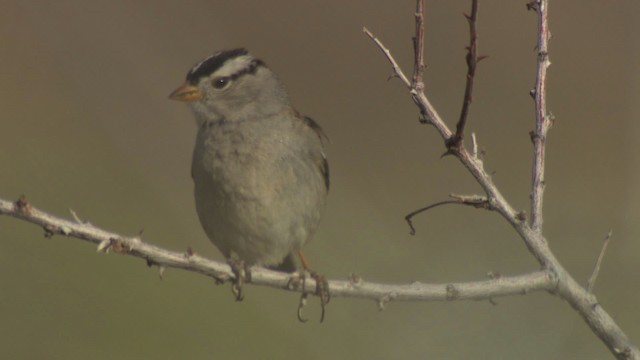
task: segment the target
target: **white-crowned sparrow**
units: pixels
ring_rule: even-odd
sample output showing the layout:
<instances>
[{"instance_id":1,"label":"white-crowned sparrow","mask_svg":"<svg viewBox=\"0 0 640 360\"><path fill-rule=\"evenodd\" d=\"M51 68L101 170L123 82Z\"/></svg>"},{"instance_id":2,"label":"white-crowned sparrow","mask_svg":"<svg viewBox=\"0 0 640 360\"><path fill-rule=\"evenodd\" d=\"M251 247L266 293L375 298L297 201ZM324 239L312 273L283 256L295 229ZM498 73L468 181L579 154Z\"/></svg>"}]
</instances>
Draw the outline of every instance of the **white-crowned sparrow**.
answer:
<instances>
[{"instance_id":1,"label":"white-crowned sparrow","mask_svg":"<svg viewBox=\"0 0 640 360\"><path fill-rule=\"evenodd\" d=\"M216 52L199 63L188 72L185 83L170 95L170 99L188 102L195 115L198 130L192 163L192 175L195 185L195 198L198 216L207 236L232 264L239 260L245 265L261 265L287 271L295 271L295 255L299 256L303 267L308 271L308 265L302 254L302 248L310 239L318 226L329 187L329 170L323 147L323 133L319 125L310 118L303 116L292 107L285 90L272 71L260 60L255 58L243 48Z\"/></svg>"}]
</instances>

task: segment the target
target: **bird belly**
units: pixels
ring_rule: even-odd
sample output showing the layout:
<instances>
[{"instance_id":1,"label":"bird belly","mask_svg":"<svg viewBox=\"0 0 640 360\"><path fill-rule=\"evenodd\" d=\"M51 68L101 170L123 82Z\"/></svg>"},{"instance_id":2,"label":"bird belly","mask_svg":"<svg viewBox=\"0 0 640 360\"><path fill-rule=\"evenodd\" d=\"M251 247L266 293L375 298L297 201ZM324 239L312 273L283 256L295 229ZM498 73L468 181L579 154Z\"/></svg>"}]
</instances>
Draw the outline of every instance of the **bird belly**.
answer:
<instances>
[{"instance_id":1,"label":"bird belly","mask_svg":"<svg viewBox=\"0 0 640 360\"><path fill-rule=\"evenodd\" d=\"M310 162L294 154L273 154L274 146L268 146L269 152L258 147L244 153L238 151L237 147L225 145L220 138L219 143L209 144L209 148L194 151L193 171L196 207L203 228L214 245L227 257L237 257L250 265L277 265L291 252L302 247L311 237L319 223L326 193L322 177Z\"/></svg>"}]
</instances>

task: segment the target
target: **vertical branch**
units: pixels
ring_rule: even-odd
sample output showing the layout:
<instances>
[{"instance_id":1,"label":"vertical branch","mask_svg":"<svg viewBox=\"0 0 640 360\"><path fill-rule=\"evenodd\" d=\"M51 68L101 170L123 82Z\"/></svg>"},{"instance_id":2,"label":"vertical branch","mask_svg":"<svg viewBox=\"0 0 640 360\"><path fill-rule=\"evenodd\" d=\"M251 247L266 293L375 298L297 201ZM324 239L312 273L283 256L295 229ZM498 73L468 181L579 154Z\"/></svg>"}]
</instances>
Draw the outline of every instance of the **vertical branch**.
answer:
<instances>
[{"instance_id":1,"label":"vertical branch","mask_svg":"<svg viewBox=\"0 0 640 360\"><path fill-rule=\"evenodd\" d=\"M532 173L531 212L531 225L534 231L542 232L543 217L542 213L543 203L543 196L545 184L544 174L545 170L545 156L546 136L551 124L551 116L547 113L546 98L546 90L547 70L551 63L549 60L548 49L548 44L551 36L548 24L548 0L533 0L528 4L528 8L536 11L538 19L537 60L537 70L535 88L532 94L534 98L536 118L535 130L531 133L534 149L534 155Z\"/></svg>"},{"instance_id":2,"label":"vertical branch","mask_svg":"<svg viewBox=\"0 0 640 360\"><path fill-rule=\"evenodd\" d=\"M424 87L423 74L425 65L424 64L424 0L417 0L415 16L415 36L412 38L414 50L414 72L411 86L415 91L420 92L424 91Z\"/></svg>"},{"instance_id":3,"label":"vertical branch","mask_svg":"<svg viewBox=\"0 0 640 360\"><path fill-rule=\"evenodd\" d=\"M469 44L467 47L467 53L465 58L467 66L466 83L461 112L456 127L456 131L452 138L447 141L447 145L449 149L460 146L464 137L464 132L472 99L474 80L477 63L484 58L477 55L477 28L478 4L478 0L472 0L471 13L469 14L464 14L469 24Z\"/></svg>"}]
</instances>

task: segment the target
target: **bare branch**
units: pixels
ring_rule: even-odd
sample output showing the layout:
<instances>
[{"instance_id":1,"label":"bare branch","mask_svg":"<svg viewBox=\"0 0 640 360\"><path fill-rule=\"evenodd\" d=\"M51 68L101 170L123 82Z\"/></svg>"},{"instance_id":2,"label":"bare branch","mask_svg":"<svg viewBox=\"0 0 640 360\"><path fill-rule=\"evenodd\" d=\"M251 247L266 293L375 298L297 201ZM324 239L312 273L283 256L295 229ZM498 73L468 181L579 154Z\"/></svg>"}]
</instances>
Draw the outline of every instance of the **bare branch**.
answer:
<instances>
[{"instance_id":1,"label":"bare branch","mask_svg":"<svg viewBox=\"0 0 640 360\"><path fill-rule=\"evenodd\" d=\"M618 359L640 359L640 351L628 338L611 317L598 303L594 295L581 286L567 271L558 260L548 246L547 240L542 233L542 198L544 186L544 148L547 131L552 122L552 116L546 112L546 70L550 63L548 59L548 42L550 35L548 28L548 14L547 10L548 0L532 0L527 7L538 12L538 73L535 90L532 94L536 100L536 131L532 137L534 142L533 189L531 194L532 202L532 213L535 217L529 225L523 212L515 210L504 197L483 167L482 161L467 150L462 142L456 147L448 147L448 153L454 155L472 175L487 194L489 206L501 214L520 236L530 252L544 269L548 269L557 274L559 281L555 294L566 301L578 312L593 331ZM428 123L434 126L446 144L453 134L424 93L410 88L410 93L421 114L421 122ZM392 64L396 73L402 73L390 52L375 38L367 31L370 38L374 39L378 47L385 50L385 55Z\"/></svg>"},{"instance_id":2,"label":"bare branch","mask_svg":"<svg viewBox=\"0 0 640 360\"><path fill-rule=\"evenodd\" d=\"M611 238L612 234L612 230L610 230L605 238L600 252L591 275L587 283L587 291L592 294L595 284L596 280L598 276L603 258Z\"/></svg>"},{"instance_id":3,"label":"bare branch","mask_svg":"<svg viewBox=\"0 0 640 360\"><path fill-rule=\"evenodd\" d=\"M393 67L394 75L398 77L407 87L411 88L411 84L392 55L390 51L384 46L380 40L376 37L365 27L363 27L363 31L377 46L384 54L387 59Z\"/></svg>"},{"instance_id":4,"label":"bare branch","mask_svg":"<svg viewBox=\"0 0 640 360\"><path fill-rule=\"evenodd\" d=\"M424 0L417 0L415 18L415 35L412 39L414 48L414 73L411 87L418 92L424 91L423 73L425 65L424 64Z\"/></svg>"},{"instance_id":5,"label":"bare branch","mask_svg":"<svg viewBox=\"0 0 640 360\"><path fill-rule=\"evenodd\" d=\"M0 215L8 215L43 227L48 235L62 235L87 241L99 246L100 252L112 252L144 259L149 266L158 266L160 277L164 277L166 268L176 268L202 274L213 278L218 283L232 280L234 275L228 264L207 259L196 254L191 250L183 253L171 251L144 242L138 237L130 237L98 228L90 224L62 219L42 211L30 205L22 196L19 201L13 202L0 199ZM393 300L402 301L441 301L464 300L487 300L501 296L520 295L535 291L554 291L557 280L550 271L535 271L524 275L495 278L472 282L434 284L414 283L402 285L382 284L363 281L360 277L352 276L346 280L334 280L328 281L331 296L369 299L379 303ZM313 278L308 278L292 286L292 276L298 276L254 266L251 270L251 280L248 284L264 286L290 291L315 293L316 283ZM301 300L299 312L304 305Z\"/></svg>"},{"instance_id":6,"label":"bare branch","mask_svg":"<svg viewBox=\"0 0 640 360\"><path fill-rule=\"evenodd\" d=\"M405 216L405 219L408 224L410 228L410 234L414 236L416 232L412 220L413 217L419 214L427 211L439 206L450 204L454 204L471 206L479 208L491 209L487 198L482 196L475 195L469 196L452 194L449 196L455 199L453 200L446 200L435 203L413 211Z\"/></svg>"},{"instance_id":7,"label":"bare branch","mask_svg":"<svg viewBox=\"0 0 640 360\"><path fill-rule=\"evenodd\" d=\"M447 143L448 147L458 147L464 138L464 132L473 95L472 96L476 68L479 61L485 57L478 57L477 52L477 27L478 5L478 0L472 0L471 15L464 14L469 24L469 44L467 47L467 53L465 58L467 66L466 83L462 107L458 122L457 122L455 135Z\"/></svg>"},{"instance_id":8,"label":"bare branch","mask_svg":"<svg viewBox=\"0 0 640 360\"><path fill-rule=\"evenodd\" d=\"M545 150L547 133L552 123L550 114L547 112L546 97L547 70L551 63L549 59L548 46L551 35L548 23L548 0L534 0L529 3L528 8L533 9L537 12L538 24L537 55L537 65L535 89L531 92L534 98L535 110L535 130L532 134L532 139L534 147L534 155L532 169L531 214L531 225L534 231L542 232L543 216L542 212L543 206L543 195L545 184Z\"/></svg>"}]
</instances>

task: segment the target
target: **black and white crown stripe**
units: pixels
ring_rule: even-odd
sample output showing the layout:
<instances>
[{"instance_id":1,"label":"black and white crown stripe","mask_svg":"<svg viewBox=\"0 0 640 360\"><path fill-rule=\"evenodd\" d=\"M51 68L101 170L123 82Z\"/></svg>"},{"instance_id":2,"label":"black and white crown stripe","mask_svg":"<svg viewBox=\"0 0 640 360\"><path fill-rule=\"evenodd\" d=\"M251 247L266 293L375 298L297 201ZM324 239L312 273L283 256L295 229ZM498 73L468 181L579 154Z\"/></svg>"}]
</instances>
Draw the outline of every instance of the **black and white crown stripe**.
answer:
<instances>
[{"instance_id":1,"label":"black and white crown stripe","mask_svg":"<svg viewBox=\"0 0 640 360\"><path fill-rule=\"evenodd\" d=\"M221 70L226 70L220 75L234 78L247 73L254 73L257 67L266 65L261 60L253 58L245 48L237 48L230 50L220 51L204 59L197 64L187 73L186 80L193 85L197 84L200 79ZM230 60L236 60L235 62Z\"/></svg>"}]
</instances>

